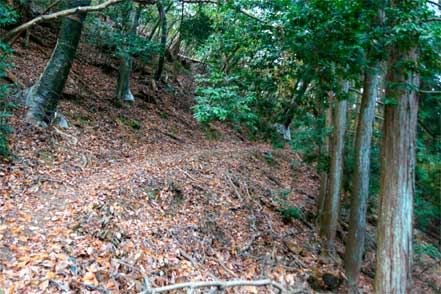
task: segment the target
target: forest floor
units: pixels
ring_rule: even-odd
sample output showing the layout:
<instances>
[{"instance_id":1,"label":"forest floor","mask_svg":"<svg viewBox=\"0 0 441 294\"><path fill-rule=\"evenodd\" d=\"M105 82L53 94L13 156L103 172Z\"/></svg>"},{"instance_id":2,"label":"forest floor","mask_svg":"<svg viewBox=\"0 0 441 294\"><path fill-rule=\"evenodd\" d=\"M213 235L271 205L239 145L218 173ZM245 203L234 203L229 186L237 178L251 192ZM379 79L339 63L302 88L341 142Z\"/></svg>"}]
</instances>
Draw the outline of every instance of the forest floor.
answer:
<instances>
[{"instance_id":1,"label":"forest floor","mask_svg":"<svg viewBox=\"0 0 441 294\"><path fill-rule=\"evenodd\" d=\"M31 128L23 122L24 108L17 108L9 121L15 132L10 137L14 161L0 163L0 293L130 293L138 293L146 289L146 278L152 287L188 281L226 280L271 278L298 293L312 293L312 288L336 292L334 282L321 280L328 274L339 280L343 280L341 256L344 225L339 231L338 256L331 260L322 257L320 243L314 223L314 205L319 183L315 169L302 161L302 157L288 148L274 149L268 144L248 141L246 136L221 123L203 127L193 119L190 108L193 103L191 72L175 65L168 66L164 82L153 85L147 66L135 66L132 88L137 101L128 105L117 106L112 102L116 79L115 61L82 44L70 75L60 107L70 124L70 129L50 128L46 130ZM46 29L35 28L29 49L18 42L10 77L24 88L36 82L50 55L55 38ZM422 264L415 267L414 293L435 293L434 286L440 287L439 267L424 254ZM365 293L372 293L373 252L369 252L360 285ZM228 293L277 293L274 288L231 288ZM297 216L286 220L279 211L284 207L291 207ZM367 244L372 244L373 226Z\"/></svg>"}]
</instances>

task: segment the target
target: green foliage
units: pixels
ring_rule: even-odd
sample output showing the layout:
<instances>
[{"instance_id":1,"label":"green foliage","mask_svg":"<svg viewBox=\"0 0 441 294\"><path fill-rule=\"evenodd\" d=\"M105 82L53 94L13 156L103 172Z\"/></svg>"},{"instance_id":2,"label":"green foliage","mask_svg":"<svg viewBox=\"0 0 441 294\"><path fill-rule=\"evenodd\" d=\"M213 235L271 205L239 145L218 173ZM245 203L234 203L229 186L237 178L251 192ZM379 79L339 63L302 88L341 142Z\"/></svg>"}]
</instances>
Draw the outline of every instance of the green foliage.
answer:
<instances>
[{"instance_id":1,"label":"green foliage","mask_svg":"<svg viewBox=\"0 0 441 294\"><path fill-rule=\"evenodd\" d=\"M438 248L431 244L427 244L427 245L416 242L416 244L414 244L414 251L416 255L420 255L425 254L437 260L441 260L441 253L438 249Z\"/></svg>"},{"instance_id":2,"label":"green foliage","mask_svg":"<svg viewBox=\"0 0 441 294\"><path fill-rule=\"evenodd\" d=\"M429 228L431 223L436 225L441 219L441 183L441 128L440 124L441 110L441 95L425 94L427 95L421 95L419 117L419 126L417 138L417 155L416 178L415 213L416 224L424 230ZM424 76L422 86L437 90L441 89L441 83L435 75L430 78Z\"/></svg>"},{"instance_id":3,"label":"green foliage","mask_svg":"<svg viewBox=\"0 0 441 294\"><path fill-rule=\"evenodd\" d=\"M194 16L190 18L184 19L180 27L181 38L189 43L197 45L196 46L200 45L207 40L213 31L212 24L213 23L209 16L201 9Z\"/></svg>"},{"instance_id":4,"label":"green foliage","mask_svg":"<svg viewBox=\"0 0 441 294\"><path fill-rule=\"evenodd\" d=\"M129 119L124 116L119 116L119 119L127 126L135 130L139 130L141 127L142 126L140 122L136 120Z\"/></svg>"},{"instance_id":5,"label":"green foliage","mask_svg":"<svg viewBox=\"0 0 441 294\"><path fill-rule=\"evenodd\" d=\"M11 130L7 124L6 120L10 115L9 110L15 106L7 102L3 99L7 94L9 88L8 85L0 84L0 157L9 157L8 142L6 136ZM13 10L4 4L0 2L0 28L4 26L9 24L14 23L15 19L17 15ZM8 63L7 54L11 53L12 51L7 44L0 41L0 78L4 76L5 74L4 70L10 67Z\"/></svg>"},{"instance_id":6,"label":"green foliage","mask_svg":"<svg viewBox=\"0 0 441 294\"><path fill-rule=\"evenodd\" d=\"M244 92L239 86L233 83L237 80L237 76L228 76L218 72L214 72L208 77L197 76L198 86L196 90L196 96L197 104L193 107L195 119L203 123L207 123L214 120L237 122L244 122L252 127L256 119L251 107L255 99L253 92Z\"/></svg>"},{"instance_id":7,"label":"green foliage","mask_svg":"<svg viewBox=\"0 0 441 294\"><path fill-rule=\"evenodd\" d=\"M288 206L290 207L280 207L277 209L280 213L283 218L288 219L293 219L291 218L298 219L303 219L303 216L300 209L298 207L292 206Z\"/></svg>"},{"instance_id":8,"label":"green foliage","mask_svg":"<svg viewBox=\"0 0 441 294\"><path fill-rule=\"evenodd\" d=\"M262 1L240 0L225 3L222 7L204 11L212 21L212 33L201 47L200 56L207 62L208 74L199 81L197 91L197 104L194 108L196 118L204 122L220 120L252 124L254 138L268 138L276 145L281 145L272 125L294 118L291 124L292 139L289 143L293 149L303 154L304 161L315 162L318 171L327 171L329 162L328 155L320 151L325 139L333 131L324 127L324 111L328 106L328 95L332 91L338 99L349 98L342 90L341 80L351 81L353 88L360 89L363 82L360 78L366 66L375 61L386 60L390 47L408 48L418 47L419 59L417 63L403 59L392 66L397 71L420 72L423 90L441 91L439 75L441 71L441 26L439 22L428 22L424 20L435 16L425 1L401 1L385 9L385 23L378 17L381 1L314 0L308 1ZM440 95L420 95L419 125L417 155L415 208L416 224L422 228L441 219L441 195L440 122L441 110ZM376 123L371 151L370 209L374 211L377 196L379 192L381 125ZM353 160L353 135L349 135L346 144L345 173L345 189L350 191ZM415 86L406 83L386 84L392 91L417 90ZM384 105L396 105L396 97L384 97ZM305 90L301 92L302 84L306 84ZM248 11L248 16L240 11Z\"/></svg>"},{"instance_id":9,"label":"green foliage","mask_svg":"<svg viewBox=\"0 0 441 294\"><path fill-rule=\"evenodd\" d=\"M158 43L150 40L137 34L130 32L129 23L129 15L132 8L132 2L115 5L103 13L113 21L107 21L94 17L88 17L86 23L85 32L86 40L88 43L96 45L104 53L113 57L118 57L126 53L141 60L146 63L150 62L153 56L161 51Z\"/></svg>"},{"instance_id":10,"label":"green foliage","mask_svg":"<svg viewBox=\"0 0 441 294\"><path fill-rule=\"evenodd\" d=\"M263 156L268 164L273 165L275 163L274 159L273 154L272 152L265 152L264 151Z\"/></svg>"},{"instance_id":11,"label":"green foliage","mask_svg":"<svg viewBox=\"0 0 441 294\"><path fill-rule=\"evenodd\" d=\"M276 193L275 192L275 197L274 201L280 205L277 209L278 213L279 212L283 218L288 220L291 219L297 219L301 220L305 218L300 208L291 205L288 200L288 196L290 192L289 190L282 190Z\"/></svg>"},{"instance_id":12,"label":"green foliage","mask_svg":"<svg viewBox=\"0 0 441 294\"><path fill-rule=\"evenodd\" d=\"M16 18L18 16L16 12L8 6L2 2L0 2L0 27L3 27L10 24L14 23Z\"/></svg>"}]
</instances>

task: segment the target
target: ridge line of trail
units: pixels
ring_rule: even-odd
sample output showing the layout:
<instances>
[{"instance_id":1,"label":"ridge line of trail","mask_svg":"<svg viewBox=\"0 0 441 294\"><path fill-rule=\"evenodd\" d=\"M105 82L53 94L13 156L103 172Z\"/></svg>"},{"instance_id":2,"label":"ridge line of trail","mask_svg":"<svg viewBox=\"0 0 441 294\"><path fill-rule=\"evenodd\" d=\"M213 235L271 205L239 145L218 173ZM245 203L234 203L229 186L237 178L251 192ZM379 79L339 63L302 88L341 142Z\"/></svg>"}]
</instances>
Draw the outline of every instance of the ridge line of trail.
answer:
<instances>
[{"instance_id":1,"label":"ridge line of trail","mask_svg":"<svg viewBox=\"0 0 441 294\"><path fill-rule=\"evenodd\" d=\"M78 201L82 202L91 200L91 195L99 189L102 189L113 184L123 185L129 183L132 177L142 177L151 170L164 168L169 170L177 167L181 164L197 159L197 157L209 155L221 160L225 160L222 156L229 154L240 154L246 152L259 151L263 152L271 150L271 146L267 144L259 144L246 145L246 143L230 144L219 144L218 147L189 145L185 148L179 150L166 152L163 154L155 152L140 157L134 149L135 156L123 161L117 162L113 165L109 167L94 167L84 171L94 173L89 176L85 175L48 193L39 193L40 196L35 199L35 206L45 202L43 209L35 213L35 219L38 221L32 225L42 227L46 225L48 221L43 218L54 211L60 212L65 210ZM160 164L165 166L158 167ZM140 172L145 174L139 175Z\"/></svg>"},{"instance_id":2,"label":"ridge line of trail","mask_svg":"<svg viewBox=\"0 0 441 294\"><path fill-rule=\"evenodd\" d=\"M168 166L163 168L170 169L176 167L183 163L196 159L201 156L219 156L255 151L261 151L263 152L271 150L271 146L267 144L259 144L247 145L240 143L238 144L222 144L218 147L209 146L201 148L195 145L191 145L187 148L179 149L175 151L169 151L162 154L155 152L150 155L146 155L141 157L135 156L116 163L108 167L93 167L89 170L92 174L85 179L79 179L75 181L75 186L74 190L85 192L85 188L91 188L117 181L126 180L138 172L150 169L156 168L160 165L168 165L172 164L174 166ZM135 155L137 150L133 151Z\"/></svg>"}]
</instances>

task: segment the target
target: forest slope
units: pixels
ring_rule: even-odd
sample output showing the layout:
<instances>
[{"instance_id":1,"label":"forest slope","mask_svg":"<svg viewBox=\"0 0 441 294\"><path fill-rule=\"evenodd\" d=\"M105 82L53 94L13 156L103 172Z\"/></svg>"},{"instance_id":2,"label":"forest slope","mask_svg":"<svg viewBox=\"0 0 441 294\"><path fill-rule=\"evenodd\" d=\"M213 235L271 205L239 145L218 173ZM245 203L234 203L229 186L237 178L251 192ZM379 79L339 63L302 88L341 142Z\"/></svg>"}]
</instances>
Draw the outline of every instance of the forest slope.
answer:
<instances>
[{"instance_id":1,"label":"forest slope","mask_svg":"<svg viewBox=\"0 0 441 294\"><path fill-rule=\"evenodd\" d=\"M70 124L70 129L51 128L47 130L32 129L23 122L24 108L17 109L9 122L16 131L10 138L15 161L0 164L1 187L0 210L0 282L6 293L79 293L86 290L116 293L138 293L144 289L143 278L147 278L153 287L187 281L271 278L287 286L310 293L311 276L321 276L325 272L341 279L342 261L328 261L321 258L321 247L313 222L314 205L318 187L318 179L314 168L303 163L301 157L287 148L274 150L269 144L249 142L240 134L223 125L202 126L193 119L190 109L192 102L192 73L176 65L167 67L168 86L150 84L150 71L142 67L135 71L132 87L136 100L133 104L119 106L112 103L116 78L115 66L105 67L100 54L83 44L74 65L60 107ZM37 38L49 32L39 29L34 33L38 42L31 42L28 50L17 44L11 77L24 86L31 86L37 79L51 53L53 38ZM230 293L272 293L271 289L242 288ZM428 293L427 283L416 282L415 293ZM362 279L365 292L371 292L371 278L366 275ZM337 285L314 285L325 288ZM295 217L283 218L289 212Z\"/></svg>"}]
</instances>

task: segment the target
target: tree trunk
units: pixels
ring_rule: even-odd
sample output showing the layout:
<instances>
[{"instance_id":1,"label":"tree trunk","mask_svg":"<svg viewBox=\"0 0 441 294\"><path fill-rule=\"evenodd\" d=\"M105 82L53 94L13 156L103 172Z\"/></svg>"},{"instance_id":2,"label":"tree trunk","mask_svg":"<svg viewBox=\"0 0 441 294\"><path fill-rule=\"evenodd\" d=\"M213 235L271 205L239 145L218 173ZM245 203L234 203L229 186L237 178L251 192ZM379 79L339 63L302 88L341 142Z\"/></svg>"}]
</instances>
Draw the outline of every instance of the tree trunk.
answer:
<instances>
[{"instance_id":1,"label":"tree trunk","mask_svg":"<svg viewBox=\"0 0 441 294\"><path fill-rule=\"evenodd\" d=\"M415 73L409 73L404 67L398 68L395 63L406 60L416 63L417 59L416 48L404 52L396 46L390 54L388 78L389 86L387 90L386 97L395 99L396 104L385 104L385 114L381 160L381 175L379 213L377 229L377 241L376 264L375 287L376 293L409 293L411 281L413 205L414 186L415 182L416 144L416 134L418 103L416 90L419 85L419 76ZM397 87L397 84L416 86L414 87Z\"/></svg>"},{"instance_id":2,"label":"tree trunk","mask_svg":"<svg viewBox=\"0 0 441 294\"><path fill-rule=\"evenodd\" d=\"M163 2L162 0L158 0L157 3L158 10L161 20L162 27L161 28L161 50L158 63L158 66L154 77L156 81L159 81L161 77L164 65L165 59L166 44L167 38L167 23L166 14L164 9Z\"/></svg>"},{"instance_id":3,"label":"tree trunk","mask_svg":"<svg viewBox=\"0 0 441 294\"><path fill-rule=\"evenodd\" d=\"M160 15L157 21L152 29L152 30L149 36L148 35L148 40L152 40L161 22L161 15ZM170 2L169 6L166 8L165 13L166 13L170 10L173 5L173 2ZM183 6L183 3L182 4Z\"/></svg>"},{"instance_id":4,"label":"tree trunk","mask_svg":"<svg viewBox=\"0 0 441 294\"><path fill-rule=\"evenodd\" d=\"M118 72L118 76L116 94L116 99L119 101L131 102L134 101L134 97L131 92L129 84L130 76L132 69L132 60L127 47L125 47L121 56L120 57L120 62ZM133 4L131 4L130 14L126 17L127 21L125 25L125 28L129 34L136 34L138 24L138 20L140 13L140 9Z\"/></svg>"},{"instance_id":5,"label":"tree trunk","mask_svg":"<svg viewBox=\"0 0 441 294\"><path fill-rule=\"evenodd\" d=\"M150 40L150 42L153 38L156 32L157 28L158 28L161 21L160 17L157 22L155 24L149 36L148 35L148 40Z\"/></svg>"},{"instance_id":6,"label":"tree trunk","mask_svg":"<svg viewBox=\"0 0 441 294\"><path fill-rule=\"evenodd\" d=\"M347 283L351 291L356 291L356 287L358 282L364 248L367 206L369 190L370 151L375 113L375 109L377 97L380 71L380 64L376 63L372 66L365 69L363 92L357 126L355 149L354 166L350 213L349 226L349 230L346 241L345 262L345 269L348 279Z\"/></svg>"},{"instance_id":7,"label":"tree trunk","mask_svg":"<svg viewBox=\"0 0 441 294\"><path fill-rule=\"evenodd\" d=\"M329 162L326 165L326 170L321 171L321 175L319 195L317 205L317 222L320 223L324 207L326 197L328 180L329 166ZM333 115L333 99L334 99L333 95L329 95L329 105L327 111L326 109L325 127L326 131L332 127ZM325 139L324 144L320 147L320 151L321 155L325 155L328 159L330 152L330 143L332 138L330 134L328 134Z\"/></svg>"},{"instance_id":8,"label":"tree trunk","mask_svg":"<svg viewBox=\"0 0 441 294\"><path fill-rule=\"evenodd\" d=\"M355 108L355 115L353 125L353 129L355 133L355 135L353 136L351 145L353 150L355 150L356 146L356 142L357 136L356 134L358 129L358 123L360 111L361 105L361 100L363 99L359 99L359 95L358 94L355 100L356 105ZM366 79L366 75L364 78Z\"/></svg>"},{"instance_id":9,"label":"tree trunk","mask_svg":"<svg viewBox=\"0 0 441 294\"><path fill-rule=\"evenodd\" d=\"M334 244L338 221L339 211L340 194L342 185L343 167L344 141L347 117L346 113L347 109L347 100L340 100L336 102L333 124L334 127L332 139L330 168L327 183L327 191L324 203L321 222L321 235L325 240L325 246L329 253L333 253L335 248ZM345 83L345 88L348 88L349 83Z\"/></svg>"},{"instance_id":10,"label":"tree trunk","mask_svg":"<svg viewBox=\"0 0 441 294\"><path fill-rule=\"evenodd\" d=\"M289 128L294 117L295 110L299 107L298 106L306 92L310 84L310 80L309 79L307 80L300 80L298 83L296 88L294 92L294 98L293 96L290 102L290 103L284 113L282 119L282 124L283 124L285 128Z\"/></svg>"},{"instance_id":11,"label":"tree trunk","mask_svg":"<svg viewBox=\"0 0 441 294\"><path fill-rule=\"evenodd\" d=\"M27 91L26 99L26 103L29 109L26 115L26 121L37 126L46 127L50 124L54 117L57 109L58 103L62 94L80 39L83 23L87 13L79 13L63 18L56 46L50 59L39 81ZM71 8L81 6L86 6L90 4L90 0L68 0L66 7Z\"/></svg>"}]
</instances>

